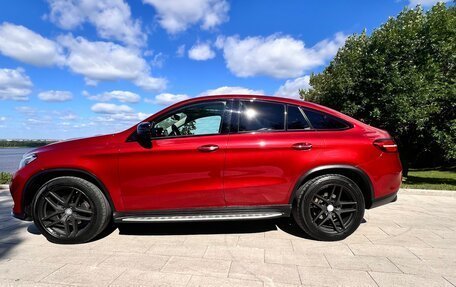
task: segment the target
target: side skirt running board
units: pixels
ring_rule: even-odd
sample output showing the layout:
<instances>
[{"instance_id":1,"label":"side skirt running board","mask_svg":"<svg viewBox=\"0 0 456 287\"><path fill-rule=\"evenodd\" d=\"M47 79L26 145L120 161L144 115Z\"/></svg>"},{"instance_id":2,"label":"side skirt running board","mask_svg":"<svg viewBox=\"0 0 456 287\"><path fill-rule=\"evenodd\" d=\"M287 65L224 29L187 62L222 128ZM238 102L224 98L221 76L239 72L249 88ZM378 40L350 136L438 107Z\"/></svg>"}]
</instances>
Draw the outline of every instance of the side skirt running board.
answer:
<instances>
[{"instance_id":1,"label":"side skirt running board","mask_svg":"<svg viewBox=\"0 0 456 287\"><path fill-rule=\"evenodd\" d=\"M118 223L136 222L137 223L160 222L186 222L209 221L251 220L270 219L290 216L291 209L291 205L275 205L273 206L236 207L227 207L204 209L197 208L193 209L173 210L163 210L147 212L140 212L122 213L118 212L114 213L114 221Z\"/></svg>"}]
</instances>

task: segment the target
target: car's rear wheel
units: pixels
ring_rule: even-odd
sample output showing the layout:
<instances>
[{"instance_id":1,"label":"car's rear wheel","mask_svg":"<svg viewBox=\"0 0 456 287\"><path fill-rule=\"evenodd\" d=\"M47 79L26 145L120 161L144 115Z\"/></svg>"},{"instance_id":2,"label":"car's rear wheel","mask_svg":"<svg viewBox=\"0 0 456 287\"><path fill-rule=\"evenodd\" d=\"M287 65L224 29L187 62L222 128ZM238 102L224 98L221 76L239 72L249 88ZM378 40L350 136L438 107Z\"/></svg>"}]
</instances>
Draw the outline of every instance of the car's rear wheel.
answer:
<instances>
[{"instance_id":1,"label":"car's rear wheel","mask_svg":"<svg viewBox=\"0 0 456 287\"><path fill-rule=\"evenodd\" d=\"M95 185L83 179L75 177L65 176L53 179L44 184L37 193L32 204L34 222L44 236L51 242L64 244L67 243L81 243L89 241L102 231L106 227L109 222L111 214L111 210L107 200L99 188Z\"/></svg>"},{"instance_id":2,"label":"car's rear wheel","mask_svg":"<svg viewBox=\"0 0 456 287\"><path fill-rule=\"evenodd\" d=\"M297 201L293 211L293 216L300 227L313 238L318 240L329 241L342 240L354 232L359 226L364 216L365 204L363 195L360 189L354 181L342 175L333 174L319 176L313 179L304 184L298 191Z\"/></svg>"}]
</instances>

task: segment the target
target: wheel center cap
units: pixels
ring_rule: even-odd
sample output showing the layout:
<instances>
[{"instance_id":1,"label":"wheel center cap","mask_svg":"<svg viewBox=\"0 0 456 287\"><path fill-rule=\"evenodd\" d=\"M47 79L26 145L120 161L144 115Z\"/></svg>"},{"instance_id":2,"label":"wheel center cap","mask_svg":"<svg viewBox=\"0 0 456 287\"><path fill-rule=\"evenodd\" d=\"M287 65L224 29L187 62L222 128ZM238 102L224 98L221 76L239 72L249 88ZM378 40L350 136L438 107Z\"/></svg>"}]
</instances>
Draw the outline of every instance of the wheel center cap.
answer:
<instances>
[{"instance_id":1,"label":"wheel center cap","mask_svg":"<svg viewBox=\"0 0 456 287\"><path fill-rule=\"evenodd\" d=\"M67 215L71 215L73 212L71 208L67 208L66 210L65 208L65 214Z\"/></svg>"},{"instance_id":2,"label":"wheel center cap","mask_svg":"<svg viewBox=\"0 0 456 287\"><path fill-rule=\"evenodd\" d=\"M334 210L334 206L330 204L330 205L327 206L327 210L330 212L332 212Z\"/></svg>"}]
</instances>

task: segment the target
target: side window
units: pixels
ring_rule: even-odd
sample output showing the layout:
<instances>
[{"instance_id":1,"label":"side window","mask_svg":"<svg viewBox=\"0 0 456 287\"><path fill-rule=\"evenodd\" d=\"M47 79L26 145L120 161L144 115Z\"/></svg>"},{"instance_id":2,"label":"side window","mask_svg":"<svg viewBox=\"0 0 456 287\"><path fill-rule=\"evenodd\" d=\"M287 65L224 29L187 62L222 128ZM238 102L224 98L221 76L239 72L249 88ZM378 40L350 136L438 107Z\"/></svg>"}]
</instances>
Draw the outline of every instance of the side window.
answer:
<instances>
[{"instance_id":1,"label":"side window","mask_svg":"<svg viewBox=\"0 0 456 287\"><path fill-rule=\"evenodd\" d=\"M290 130L301 130L310 129L310 127L307 121L304 117L304 116L299 107L290 105L288 106L287 115L287 129Z\"/></svg>"},{"instance_id":2,"label":"side window","mask_svg":"<svg viewBox=\"0 0 456 287\"><path fill-rule=\"evenodd\" d=\"M329 130L331 130L344 129L349 127L349 125L342 120L336 118L327 114L319 112L313 110L305 109L304 111L311 124L314 129Z\"/></svg>"},{"instance_id":3,"label":"side window","mask_svg":"<svg viewBox=\"0 0 456 287\"><path fill-rule=\"evenodd\" d=\"M285 130L285 106L281 104L270 103L268 102L245 101L241 101L241 112L239 120L239 132L258 131L264 131Z\"/></svg>"},{"instance_id":4,"label":"side window","mask_svg":"<svg viewBox=\"0 0 456 287\"><path fill-rule=\"evenodd\" d=\"M207 103L195 104L190 106L184 107L166 116L157 122L154 126L154 137L180 136L203 135L219 134L221 130L223 114L225 110L226 102L209 102Z\"/></svg>"}]
</instances>

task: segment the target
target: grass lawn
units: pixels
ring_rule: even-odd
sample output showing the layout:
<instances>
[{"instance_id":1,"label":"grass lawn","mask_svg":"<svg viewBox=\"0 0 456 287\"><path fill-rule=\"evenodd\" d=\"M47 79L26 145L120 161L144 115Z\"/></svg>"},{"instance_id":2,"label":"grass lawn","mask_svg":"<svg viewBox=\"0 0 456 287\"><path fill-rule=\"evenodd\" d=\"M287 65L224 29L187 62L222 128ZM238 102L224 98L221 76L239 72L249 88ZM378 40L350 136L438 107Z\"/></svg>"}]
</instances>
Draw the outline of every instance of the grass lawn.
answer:
<instances>
[{"instance_id":1,"label":"grass lawn","mask_svg":"<svg viewBox=\"0 0 456 287\"><path fill-rule=\"evenodd\" d=\"M410 170L407 179L405 177L401 187L404 188L425 189L448 190L456 190L456 168L452 168L447 170Z\"/></svg>"},{"instance_id":2,"label":"grass lawn","mask_svg":"<svg viewBox=\"0 0 456 287\"><path fill-rule=\"evenodd\" d=\"M9 184L12 178L12 174L10 173L4 172L0 172L0 184Z\"/></svg>"}]
</instances>

